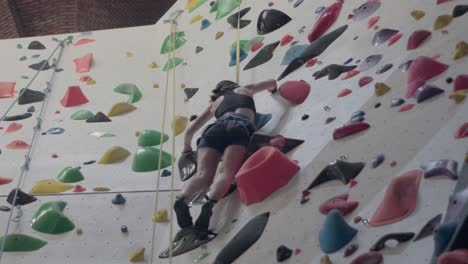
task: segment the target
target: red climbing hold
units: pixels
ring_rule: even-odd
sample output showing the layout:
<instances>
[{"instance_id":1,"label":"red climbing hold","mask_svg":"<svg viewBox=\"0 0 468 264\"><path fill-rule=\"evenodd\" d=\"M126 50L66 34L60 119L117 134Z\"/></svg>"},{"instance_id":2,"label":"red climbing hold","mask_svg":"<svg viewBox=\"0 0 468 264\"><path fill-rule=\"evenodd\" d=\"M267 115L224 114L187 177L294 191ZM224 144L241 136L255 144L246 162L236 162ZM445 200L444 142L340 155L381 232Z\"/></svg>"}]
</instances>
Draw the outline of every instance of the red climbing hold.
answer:
<instances>
[{"instance_id":1,"label":"red climbing hold","mask_svg":"<svg viewBox=\"0 0 468 264\"><path fill-rule=\"evenodd\" d=\"M259 49L264 46L263 42L256 42L256 43L252 45L251 50L253 52L257 51Z\"/></svg>"},{"instance_id":2,"label":"red climbing hold","mask_svg":"<svg viewBox=\"0 0 468 264\"><path fill-rule=\"evenodd\" d=\"M4 185L9 183L13 181L11 178L0 177L0 185Z\"/></svg>"},{"instance_id":3,"label":"red climbing hold","mask_svg":"<svg viewBox=\"0 0 468 264\"><path fill-rule=\"evenodd\" d=\"M359 81L359 86L361 87L365 86L373 81L373 78L369 76L364 76L366 77L362 77Z\"/></svg>"},{"instance_id":4,"label":"red climbing hold","mask_svg":"<svg viewBox=\"0 0 468 264\"><path fill-rule=\"evenodd\" d=\"M449 1L451 0L437 0L437 4L441 4Z\"/></svg>"},{"instance_id":5,"label":"red climbing hold","mask_svg":"<svg viewBox=\"0 0 468 264\"><path fill-rule=\"evenodd\" d=\"M354 179L351 179L349 183L349 188L352 188L357 185L358 181Z\"/></svg>"},{"instance_id":6,"label":"red climbing hold","mask_svg":"<svg viewBox=\"0 0 468 264\"><path fill-rule=\"evenodd\" d=\"M300 81L288 81L283 84L279 87L279 92L282 97L294 104L300 104L304 102L308 96L310 92L311 87L308 83L302 80Z\"/></svg>"},{"instance_id":7,"label":"red climbing hold","mask_svg":"<svg viewBox=\"0 0 468 264\"><path fill-rule=\"evenodd\" d=\"M89 71L92 64L92 61L93 57L92 53L88 53L82 57L75 59L73 61L75 64L75 71L78 73L88 72Z\"/></svg>"},{"instance_id":8,"label":"red climbing hold","mask_svg":"<svg viewBox=\"0 0 468 264\"><path fill-rule=\"evenodd\" d=\"M297 255L301 253L303 251L299 248L296 248L294 251L294 255Z\"/></svg>"},{"instance_id":9,"label":"red climbing hold","mask_svg":"<svg viewBox=\"0 0 468 264\"><path fill-rule=\"evenodd\" d=\"M294 37L288 34L284 36L280 41L280 46L284 46L290 43L294 38Z\"/></svg>"},{"instance_id":10,"label":"red climbing hold","mask_svg":"<svg viewBox=\"0 0 468 264\"><path fill-rule=\"evenodd\" d=\"M7 128L5 132L5 134L12 133L17 131L21 129L24 126L21 124L16 122L12 122Z\"/></svg>"},{"instance_id":11,"label":"red climbing hold","mask_svg":"<svg viewBox=\"0 0 468 264\"><path fill-rule=\"evenodd\" d=\"M349 89L344 89L340 91L337 96L338 98L346 96L350 94L351 93L353 92Z\"/></svg>"},{"instance_id":12,"label":"red climbing hold","mask_svg":"<svg viewBox=\"0 0 468 264\"><path fill-rule=\"evenodd\" d=\"M344 80L349 79L359 74L361 72L358 70L353 70L346 72L341 79Z\"/></svg>"},{"instance_id":13,"label":"red climbing hold","mask_svg":"<svg viewBox=\"0 0 468 264\"><path fill-rule=\"evenodd\" d=\"M20 150L29 149L30 145L25 142L21 140L15 140L6 145L7 150L8 149L16 150Z\"/></svg>"},{"instance_id":14,"label":"red climbing hold","mask_svg":"<svg viewBox=\"0 0 468 264\"><path fill-rule=\"evenodd\" d=\"M462 90L468 90L468 75L463 74L458 76L457 76L454 83L454 92L456 92Z\"/></svg>"},{"instance_id":15,"label":"red climbing hold","mask_svg":"<svg viewBox=\"0 0 468 264\"><path fill-rule=\"evenodd\" d=\"M406 104L405 104L401 106L400 107L398 110L398 112L405 112L410 110L416 105L412 103L408 103Z\"/></svg>"},{"instance_id":16,"label":"red climbing hold","mask_svg":"<svg viewBox=\"0 0 468 264\"><path fill-rule=\"evenodd\" d=\"M308 39L310 43L317 39L325 33L330 26L334 23L338 16L340 12L342 5L343 1L342 0L338 0L338 1L331 5L322 12L314 26L308 36Z\"/></svg>"},{"instance_id":17,"label":"red climbing hold","mask_svg":"<svg viewBox=\"0 0 468 264\"><path fill-rule=\"evenodd\" d=\"M15 82L0 82L0 99L3 98L9 98L14 97L14 91L16 84Z\"/></svg>"},{"instance_id":18,"label":"red climbing hold","mask_svg":"<svg viewBox=\"0 0 468 264\"><path fill-rule=\"evenodd\" d=\"M456 130L454 137L455 139L459 139L463 138L468 137L468 122L463 124Z\"/></svg>"},{"instance_id":19,"label":"red climbing hold","mask_svg":"<svg viewBox=\"0 0 468 264\"><path fill-rule=\"evenodd\" d=\"M269 2L268 5L270 7L274 5L274 3L273 2Z\"/></svg>"},{"instance_id":20,"label":"red climbing hold","mask_svg":"<svg viewBox=\"0 0 468 264\"><path fill-rule=\"evenodd\" d=\"M446 252L440 256L439 255L438 260L437 264L468 264L468 249L456 249L456 250L448 252Z\"/></svg>"},{"instance_id":21,"label":"red climbing hold","mask_svg":"<svg viewBox=\"0 0 468 264\"><path fill-rule=\"evenodd\" d=\"M314 66L317 62L318 60L315 58L313 58L309 60L306 62L306 63L305 67L308 67L306 68Z\"/></svg>"},{"instance_id":22,"label":"red climbing hold","mask_svg":"<svg viewBox=\"0 0 468 264\"><path fill-rule=\"evenodd\" d=\"M423 81L416 80L408 85L408 88L405 96L407 97L405 98L412 98L415 93L417 89L425 85L425 82Z\"/></svg>"},{"instance_id":23,"label":"red climbing hold","mask_svg":"<svg viewBox=\"0 0 468 264\"><path fill-rule=\"evenodd\" d=\"M364 122L357 122L353 123L349 123L343 126L336 129L333 133L333 139L336 140L349 136L367 129L371 126L370 125Z\"/></svg>"},{"instance_id":24,"label":"red climbing hold","mask_svg":"<svg viewBox=\"0 0 468 264\"><path fill-rule=\"evenodd\" d=\"M395 34L391 37L390 38L387 43L388 46L391 46L399 40L403 35L403 33L399 32Z\"/></svg>"},{"instance_id":25,"label":"red climbing hold","mask_svg":"<svg viewBox=\"0 0 468 264\"><path fill-rule=\"evenodd\" d=\"M280 151L273 147L266 146L260 149L247 159L247 160L242 166L235 177L237 183L241 201L245 204L248 205L262 201L268 197L268 196L288 183L292 178L300 169L298 165L290 160Z\"/></svg>"},{"instance_id":26,"label":"red climbing hold","mask_svg":"<svg viewBox=\"0 0 468 264\"><path fill-rule=\"evenodd\" d=\"M73 46L77 46L86 44L91 43L96 41L93 39L87 38L83 38L81 39L80 39L73 44Z\"/></svg>"},{"instance_id":27,"label":"red climbing hold","mask_svg":"<svg viewBox=\"0 0 468 264\"><path fill-rule=\"evenodd\" d=\"M83 192L87 189L85 188L80 185L75 185L73 191L74 192Z\"/></svg>"},{"instance_id":28,"label":"red climbing hold","mask_svg":"<svg viewBox=\"0 0 468 264\"><path fill-rule=\"evenodd\" d=\"M407 83L410 84L415 81L426 81L438 75L447 70L449 66L445 64L439 62L431 58L423 56L420 56L413 61L408 71L408 78Z\"/></svg>"},{"instance_id":29,"label":"red climbing hold","mask_svg":"<svg viewBox=\"0 0 468 264\"><path fill-rule=\"evenodd\" d=\"M378 16L377 16L370 18L368 22L368 29L372 28L380 19L382 17Z\"/></svg>"},{"instance_id":30,"label":"red climbing hold","mask_svg":"<svg viewBox=\"0 0 468 264\"><path fill-rule=\"evenodd\" d=\"M362 218L361 216L356 216L353 220L353 222L357 224L357 223L361 222Z\"/></svg>"},{"instance_id":31,"label":"red climbing hold","mask_svg":"<svg viewBox=\"0 0 468 264\"><path fill-rule=\"evenodd\" d=\"M355 201L348 202L349 195L348 194L344 194L332 198L326 201L320 205L319 210L322 214L327 215L330 211L335 209L341 212L342 215L345 216L352 212L352 211L356 209L359 204L359 202Z\"/></svg>"},{"instance_id":32,"label":"red climbing hold","mask_svg":"<svg viewBox=\"0 0 468 264\"><path fill-rule=\"evenodd\" d=\"M383 256L380 252L374 251L370 251L359 256L353 260L350 264L379 264L383 262Z\"/></svg>"},{"instance_id":33,"label":"red climbing hold","mask_svg":"<svg viewBox=\"0 0 468 264\"><path fill-rule=\"evenodd\" d=\"M84 94L79 86L69 86L66 93L60 102L64 107L68 107L75 106L87 103L89 101L88 100Z\"/></svg>"},{"instance_id":34,"label":"red climbing hold","mask_svg":"<svg viewBox=\"0 0 468 264\"><path fill-rule=\"evenodd\" d=\"M92 78L88 75L86 75L81 77L80 78L81 83L82 82L86 82Z\"/></svg>"},{"instance_id":35,"label":"red climbing hold","mask_svg":"<svg viewBox=\"0 0 468 264\"><path fill-rule=\"evenodd\" d=\"M413 32L408 39L407 46L407 50L412 50L418 48L431 34L431 32L427 30L417 30Z\"/></svg>"}]
</instances>

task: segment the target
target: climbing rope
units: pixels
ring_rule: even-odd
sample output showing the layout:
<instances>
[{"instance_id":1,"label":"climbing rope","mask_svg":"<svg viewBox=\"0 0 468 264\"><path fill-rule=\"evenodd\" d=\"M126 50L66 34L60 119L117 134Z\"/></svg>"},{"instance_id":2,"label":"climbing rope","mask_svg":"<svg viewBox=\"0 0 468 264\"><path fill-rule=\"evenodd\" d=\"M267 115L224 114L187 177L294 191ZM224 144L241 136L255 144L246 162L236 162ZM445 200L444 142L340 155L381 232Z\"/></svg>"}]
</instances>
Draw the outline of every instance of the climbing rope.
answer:
<instances>
[{"instance_id":1,"label":"climbing rope","mask_svg":"<svg viewBox=\"0 0 468 264\"><path fill-rule=\"evenodd\" d=\"M240 80L240 21L241 17L240 16L240 12L241 8L242 0L239 2L238 11L237 32L236 54L236 83L239 84Z\"/></svg>"},{"instance_id":2,"label":"climbing rope","mask_svg":"<svg viewBox=\"0 0 468 264\"><path fill-rule=\"evenodd\" d=\"M45 94L45 98L41 106L37 119L36 125L33 129L34 131L33 136L30 142L30 147L28 151L25 156L25 160L23 165L21 168L21 174L20 174L13 198L13 205L16 205L16 201L17 199L20 186L29 169L29 163L31 159L32 151L37 138L40 133L43 115L45 111L45 108L48 102L50 94L52 90L52 83L54 82L56 74L55 69L50 79L47 83L47 88L44 90ZM59 42L57 46L43 63L37 72L31 80L26 86L19 94L0 119L0 123L6 117L9 112L18 101L23 94L30 86L40 73L45 65L45 64L49 62L56 52L60 49L57 59L53 60L56 68L60 62L66 42L71 40L71 36ZM13 207L10 213L5 230L1 243L0 252L0 263L1 263L5 245L6 240L10 227L10 223L12 222L15 207Z\"/></svg>"}]
</instances>

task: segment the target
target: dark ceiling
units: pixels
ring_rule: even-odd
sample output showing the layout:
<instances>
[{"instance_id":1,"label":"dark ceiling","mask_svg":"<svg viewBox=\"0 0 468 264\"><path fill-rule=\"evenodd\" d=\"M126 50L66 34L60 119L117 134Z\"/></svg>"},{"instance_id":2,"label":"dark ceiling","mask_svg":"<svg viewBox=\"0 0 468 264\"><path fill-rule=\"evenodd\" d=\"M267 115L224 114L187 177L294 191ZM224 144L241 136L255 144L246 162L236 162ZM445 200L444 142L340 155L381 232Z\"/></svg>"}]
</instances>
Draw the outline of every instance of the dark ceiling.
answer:
<instances>
[{"instance_id":1,"label":"dark ceiling","mask_svg":"<svg viewBox=\"0 0 468 264\"><path fill-rule=\"evenodd\" d=\"M154 24L177 0L0 0L0 39L14 38L89 31L116 28L138 26Z\"/></svg>"}]
</instances>

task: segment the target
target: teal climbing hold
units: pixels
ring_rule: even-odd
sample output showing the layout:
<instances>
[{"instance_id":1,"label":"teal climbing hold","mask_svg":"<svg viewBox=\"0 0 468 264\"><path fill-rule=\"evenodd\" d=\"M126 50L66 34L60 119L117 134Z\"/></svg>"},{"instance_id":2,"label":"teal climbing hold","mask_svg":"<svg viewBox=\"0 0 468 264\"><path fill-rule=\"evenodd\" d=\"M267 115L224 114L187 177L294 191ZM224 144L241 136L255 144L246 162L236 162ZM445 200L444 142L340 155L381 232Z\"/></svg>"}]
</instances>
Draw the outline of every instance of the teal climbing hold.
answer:
<instances>
[{"instance_id":1,"label":"teal climbing hold","mask_svg":"<svg viewBox=\"0 0 468 264\"><path fill-rule=\"evenodd\" d=\"M131 103L130 104L138 102L142 97L142 94L139 89L135 84L129 83L123 83L121 84L120 84L116 87L113 90L118 93L129 95L129 100L128 98L127 103Z\"/></svg>"},{"instance_id":2,"label":"teal climbing hold","mask_svg":"<svg viewBox=\"0 0 468 264\"><path fill-rule=\"evenodd\" d=\"M94 117L94 115L91 111L85 110L80 110L72 114L70 118L73 120L87 120L93 117Z\"/></svg>"},{"instance_id":3,"label":"teal climbing hold","mask_svg":"<svg viewBox=\"0 0 468 264\"><path fill-rule=\"evenodd\" d=\"M182 58L176 57L168 60L168 61L163 68L163 71L166 72L174 68L180 64L184 61Z\"/></svg>"},{"instance_id":4,"label":"teal climbing hold","mask_svg":"<svg viewBox=\"0 0 468 264\"><path fill-rule=\"evenodd\" d=\"M35 238L27 235L19 234L10 234L5 237L0 237L0 246L4 252L23 252L34 251L39 249L43 247L47 244L47 241ZM3 241L5 242L3 245Z\"/></svg>"},{"instance_id":5,"label":"teal climbing hold","mask_svg":"<svg viewBox=\"0 0 468 264\"><path fill-rule=\"evenodd\" d=\"M263 127L271 120L272 116L272 114L266 114L256 113L254 121L256 129L259 130Z\"/></svg>"},{"instance_id":6,"label":"teal climbing hold","mask_svg":"<svg viewBox=\"0 0 468 264\"><path fill-rule=\"evenodd\" d=\"M216 3L216 9L217 13L216 16L216 20L218 20L224 17L230 13L234 10L240 5L241 1L242 0L217 0Z\"/></svg>"},{"instance_id":7,"label":"teal climbing hold","mask_svg":"<svg viewBox=\"0 0 468 264\"><path fill-rule=\"evenodd\" d=\"M59 234L71 231L75 228L75 225L62 213L67 204L66 202L62 201L55 201L51 202L48 202L42 205L36 212L33 217L32 222L32 229L33 229L39 232L50 234Z\"/></svg>"},{"instance_id":8,"label":"teal climbing hold","mask_svg":"<svg viewBox=\"0 0 468 264\"><path fill-rule=\"evenodd\" d=\"M348 244L354 237L358 231L352 227L347 224L339 210L335 209L328 213L325 222L320 231L319 236L320 247L323 252L327 254L332 253L340 249Z\"/></svg>"},{"instance_id":9,"label":"teal climbing hold","mask_svg":"<svg viewBox=\"0 0 468 264\"><path fill-rule=\"evenodd\" d=\"M199 29L203 30L207 28L211 25L211 22L207 19L203 19L201 22L201 28Z\"/></svg>"}]
</instances>

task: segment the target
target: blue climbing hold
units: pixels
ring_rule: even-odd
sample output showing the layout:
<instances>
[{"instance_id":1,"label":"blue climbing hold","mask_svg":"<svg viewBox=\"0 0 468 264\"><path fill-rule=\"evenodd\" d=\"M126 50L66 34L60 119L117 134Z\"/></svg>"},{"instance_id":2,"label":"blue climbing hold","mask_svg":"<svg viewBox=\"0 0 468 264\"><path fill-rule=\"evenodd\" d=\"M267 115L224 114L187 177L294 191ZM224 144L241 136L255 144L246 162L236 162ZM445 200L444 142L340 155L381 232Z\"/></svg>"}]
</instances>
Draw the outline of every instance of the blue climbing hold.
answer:
<instances>
[{"instance_id":1,"label":"blue climbing hold","mask_svg":"<svg viewBox=\"0 0 468 264\"><path fill-rule=\"evenodd\" d=\"M24 79L29 79L29 77L24 75L22 75L21 78Z\"/></svg>"},{"instance_id":2,"label":"blue climbing hold","mask_svg":"<svg viewBox=\"0 0 468 264\"><path fill-rule=\"evenodd\" d=\"M438 256L444 252L452 238L457 228L457 223L455 222L450 222L439 226L436 230L434 234L434 244L435 242L434 251L434 256Z\"/></svg>"},{"instance_id":3,"label":"blue climbing hold","mask_svg":"<svg viewBox=\"0 0 468 264\"><path fill-rule=\"evenodd\" d=\"M165 169L164 169L161 174L161 177L167 177L171 175L171 172L169 170Z\"/></svg>"},{"instance_id":4,"label":"blue climbing hold","mask_svg":"<svg viewBox=\"0 0 468 264\"><path fill-rule=\"evenodd\" d=\"M397 107L405 103L405 100L401 98L396 98L398 99L393 99L391 102L391 107L394 108L392 107Z\"/></svg>"},{"instance_id":5,"label":"blue climbing hold","mask_svg":"<svg viewBox=\"0 0 468 264\"><path fill-rule=\"evenodd\" d=\"M305 0L298 0L294 3L293 7L296 8L301 5L304 1Z\"/></svg>"},{"instance_id":6,"label":"blue climbing hold","mask_svg":"<svg viewBox=\"0 0 468 264\"><path fill-rule=\"evenodd\" d=\"M327 216L325 222L320 231L319 236L320 248L324 253L329 254L337 251L348 244L354 237L358 231L352 227L347 224L339 210L333 209Z\"/></svg>"},{"instance_id":7,"label":"blue climbing hold","mask_svg":"<svg viewBox=\"0 0 468 264\"><path fill-rule=\"evenodd\" d=\"M255 125L257 130L258 130L265 126L272 118L272 114L266 114L256 113L255 117L254 122Z\"/></svg>"},{"instance_id":8,"label":"blue climbing hold","mask_svg":"<svg viewBox=\"0 0 468 264\"><path fill-rule=\"evenodd\" d=\"M207 19L203 19L201 22L201 30L203 30L210 26L211 24L211 22Z\"/></svg>"},{"instance_id":9,"label":"blue climbing hold","mask_svg":"<svg viewBox=\"0 0 468 264\"><path fill-rule=\"evenodd\" d=\"M39 58L40 56L40 54L35 54L30 57L34 58Z\"/></svg>"},{"instance_id":10,"label":"blue climbing hold","mask_svg":"<svg viewBox=\"0 0 468 264\"><path fill-rule=\"evenodd\" d=\"M284 56L282 61L281 64L282 65L289 65L294 59L298 58L307 47L309 47L309 45L294 45L290 47Z\"/></svg>"},{"instance_id":11,"label":"blue climbing hold","mask_svg":"<svg viewBox=\"0 0 468 264\"><path fill-rule=\"evenodd\" d=\"M27 110L28 113L31 113L35 112L35 107L34 106L30 106Z\"/></svg>"},{"instance_id":12,"label":"blue climbing hold","mask_svg":"<svg viewBox=\"0 0 468 264\"><path fill-rule=\"evenodd\" d=\"M229 64L230 68L231 67L236 65L236 59L237 61L236 55L237 53L235 48L231 53L231 58ZM246 52L241 49L240 50L240 62L241 62L249 55Z\"/></svg>"},{"instance_id":13,"label":"blue climbing hold","mask_svg":"<svg viewBox=\"0 0 468 264\"><path fill-rule=\"evenodd\" d=\"M350 119L351 122L361 122L365 120L365 117L361 115L360 116L356 116L356 117Z\"/></svg>"},{"instance_id":14,"label":"blue climbing hold","mask_svg":"<svg viewBox=\"0 0 468 264\"><path fill-rule=\"evenodd\" d=\"M128 227L124 225L122 225L121 228L121 232L124 233L128 233Z\"/></svg>"},{"instance_id":15,"label":"blue climbing hold","mask_svg":"<svg viewBox=\"0 0 468 264\"><path fill-rule=\"evenodd\" d=\"M55 68L54 71L58 73L58 72L62 72L63 70L63 68Z\"/></svg>"},{"instance_id":16,"label":"blue climbing hold","mask_svg":"<svg viewBox=\"0 0 468 264\"><path fill-rule=\"evenodd\" d=\"M18 60L23 61L27 60L27 57L25 56L21 56L23 57L19 57L21 58Z\"/></svg>"},{"instance_id":17,"label":"blue climbing hold","mask_svg":"<svg viewBox=\"0 0 468 264\"><path fill-rule=\"evenodd\" d=\"M120 194L118 194L112 199L112 203L115 205L120 205L125 203L126 201L126 200L123 196L123 195L119 193Z\"/></svg>"},{"instance_id":18,"label":"blue climbing hold","mask_svg":"<svg viewBox=\"0 0 468 264\"><path fill-rule=\"evenodd\" d=\"M47 131L48 134L62 134L65 130L66 129L55 127L57 128L52 128L48 130Z\"/></svg>"},{"instance_id":19,"label":"blue climbing hold","mask_svg":"<svg viewBox=\"0 0 468 264\"><path fill-rule=\"evenodd\" d=\"M16 45L17 49L22 49L22 44L17 43L19 44Z\"/></svg>"},{"instance_id":20,"label":"blue climbing hold","mask_svg":"<svg viewBox=\"0 0 468 264\"><path fill-rule=\"evenodd\" d=\"M361 116L363 117L365 114L365 112L359 110L359 111L354 112L351 116L351 119Z\"/></svg>"}]
</instances>

